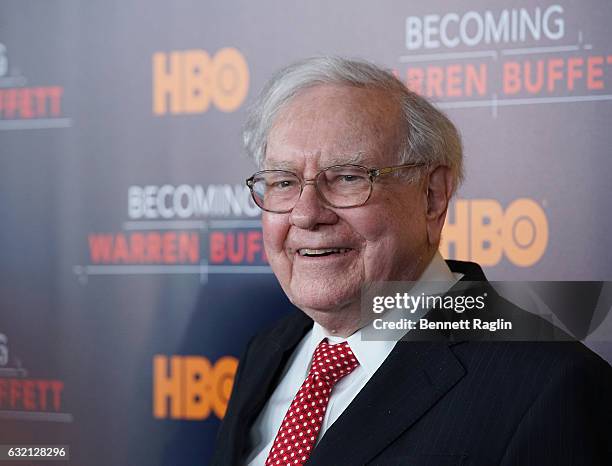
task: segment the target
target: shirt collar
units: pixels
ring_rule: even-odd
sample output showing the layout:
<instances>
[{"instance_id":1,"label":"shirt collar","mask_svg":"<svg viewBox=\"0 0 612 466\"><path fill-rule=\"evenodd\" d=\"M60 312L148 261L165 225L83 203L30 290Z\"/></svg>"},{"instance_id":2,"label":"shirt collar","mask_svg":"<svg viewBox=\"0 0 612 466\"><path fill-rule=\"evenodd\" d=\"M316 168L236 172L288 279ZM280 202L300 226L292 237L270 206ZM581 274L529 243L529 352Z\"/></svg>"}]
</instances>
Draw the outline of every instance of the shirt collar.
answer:
<instances>
[{"instance_id":1,"label":"shirt collar","mask_svg":"<svg viewBox=\"0 0 612 466\"><path fill-rule=\"evenodd\" d=\"M346 341L360 364L369 376L373 375L394 348L396 340L379 341L367 340L362 340L362 335L363 329L360 329L347 338L340 337L329 333L326 329L315 321L310 335L309 346L311 356L320 342L326 337L331 344L337 344ZM461 279L463 275L454 273L451 271L439 252L436 252L429 264L426 268L417 282L416 286L426 286L426 282L447 282L451 286L457 281Z\"/></svg>"}]
</instances>

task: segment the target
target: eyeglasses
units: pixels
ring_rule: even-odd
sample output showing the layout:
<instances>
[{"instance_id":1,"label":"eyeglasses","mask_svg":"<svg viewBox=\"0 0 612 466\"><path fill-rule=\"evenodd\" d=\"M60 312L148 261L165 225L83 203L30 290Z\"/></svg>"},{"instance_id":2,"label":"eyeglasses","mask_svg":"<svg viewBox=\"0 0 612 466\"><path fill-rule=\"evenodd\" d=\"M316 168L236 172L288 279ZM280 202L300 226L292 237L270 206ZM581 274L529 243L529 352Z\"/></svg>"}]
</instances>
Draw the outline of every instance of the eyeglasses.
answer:
<instances>
[{"instance_id":1,"label":"eyeglasses","mask_svg":"<svg viewBox=\"0 0 612 466\"><path fill-rule=\"evenodd\" d=\"M349 208L363 206L371 196L374 182L381 176L403 169L408 169L426 165L425 163L413 163L382 168L370 168L353 164L336 165L328 167L320 171L311 179L303 179L294 172L283 170L265 170L257 172L245 181L255 203L265 211L275 213L288 213L295 207L306 185L313 184L321 200L329 206L336 208Z\"/></svg>"}]
</instances>

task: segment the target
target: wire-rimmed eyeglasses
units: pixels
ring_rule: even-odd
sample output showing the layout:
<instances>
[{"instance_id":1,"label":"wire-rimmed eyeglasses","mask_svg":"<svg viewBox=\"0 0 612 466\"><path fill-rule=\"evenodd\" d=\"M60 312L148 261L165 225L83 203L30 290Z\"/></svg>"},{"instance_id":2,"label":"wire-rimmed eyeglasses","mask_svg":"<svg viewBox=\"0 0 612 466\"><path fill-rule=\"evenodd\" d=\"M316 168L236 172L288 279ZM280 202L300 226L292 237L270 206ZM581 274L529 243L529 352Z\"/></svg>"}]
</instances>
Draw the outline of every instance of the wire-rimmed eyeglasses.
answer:
<instances>
[{"instance_id":1,"label":"wire-rimmed eyeglasses","mask_svg":"<svg viewBox=\"0 0 612 466\"><path fill-rule=\"evenodd\" d=\"M265 170L257 172L247 179L246 183L250 190L254 202L264 211L275 213L288 213L295 207L306 185L313 184L321 200L329 206L336 208L349 208L363 206L371 196L374 183L380 176L388 174L398 170L419 167L426 163L413 163L381 168L369 168L359 165L351 164L335 165L322 169L311 179L303 179L294 172L283 170Z\"/></svg>"}]
</instances>

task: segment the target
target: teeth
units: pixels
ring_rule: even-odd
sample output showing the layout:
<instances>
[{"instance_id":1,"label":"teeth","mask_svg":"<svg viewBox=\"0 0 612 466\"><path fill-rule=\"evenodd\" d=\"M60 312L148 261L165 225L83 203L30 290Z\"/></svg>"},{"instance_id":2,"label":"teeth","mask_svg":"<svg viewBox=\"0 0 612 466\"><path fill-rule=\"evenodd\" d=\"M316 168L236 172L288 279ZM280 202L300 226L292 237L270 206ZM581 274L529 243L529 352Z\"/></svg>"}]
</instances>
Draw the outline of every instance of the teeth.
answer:
<instances>
[{"instance_id":1,"label":"teeth","mask_svg":"<svg viewBox=\"0 0 612 466\"><path fill-rule=\"evenodd\" d=\"M347 248L336 248L314 249L303 248L298 250L298 253L302 256L314 256L325 255L335 253L344 253L350 250Z\"/></svg>"}]
</instances>

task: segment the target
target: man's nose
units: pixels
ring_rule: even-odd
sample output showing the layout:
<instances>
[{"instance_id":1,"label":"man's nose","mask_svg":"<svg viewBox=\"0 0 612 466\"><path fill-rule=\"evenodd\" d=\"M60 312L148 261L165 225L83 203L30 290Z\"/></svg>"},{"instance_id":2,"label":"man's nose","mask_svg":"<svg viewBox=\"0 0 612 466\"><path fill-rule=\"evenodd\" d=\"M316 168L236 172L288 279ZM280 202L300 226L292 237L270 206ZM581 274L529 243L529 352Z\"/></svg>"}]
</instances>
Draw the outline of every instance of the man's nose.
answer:
<instances>
[{"instance_id":1,"label":"man's nose","mask_svg":"<svg viewBox=\"0 0 612 466\"><path fill-rule=\"evenodd\" d=\"M338 218L336 214L331 210L327 206L320 197L317 191L313 181L309 180L305 183L299 199L290 214L290 223L295 226L302 229L313 229L322 224L332 224L336 222Z\"/></svg>"}]
</instances>

